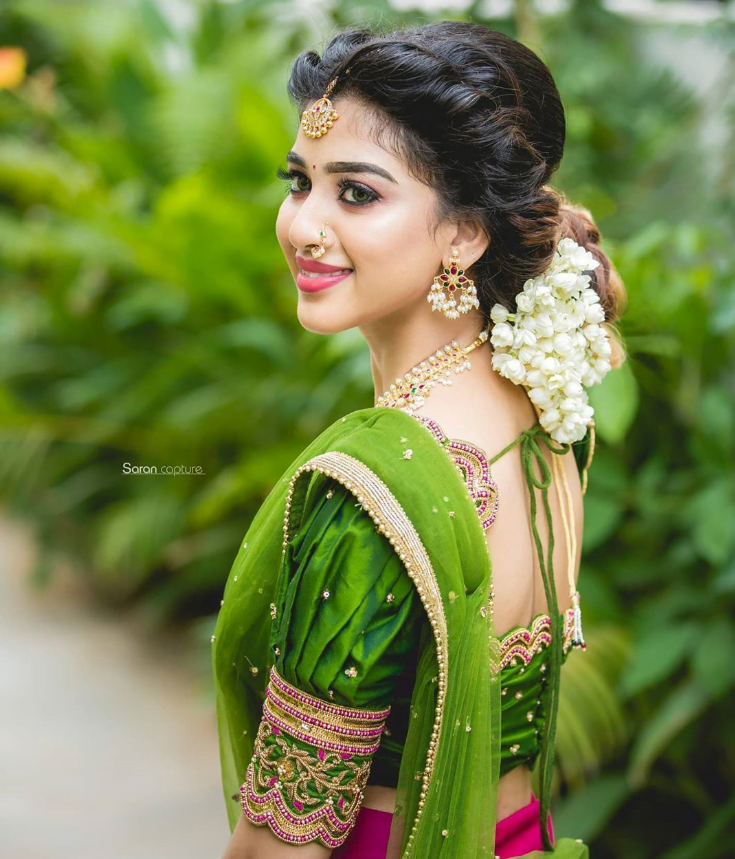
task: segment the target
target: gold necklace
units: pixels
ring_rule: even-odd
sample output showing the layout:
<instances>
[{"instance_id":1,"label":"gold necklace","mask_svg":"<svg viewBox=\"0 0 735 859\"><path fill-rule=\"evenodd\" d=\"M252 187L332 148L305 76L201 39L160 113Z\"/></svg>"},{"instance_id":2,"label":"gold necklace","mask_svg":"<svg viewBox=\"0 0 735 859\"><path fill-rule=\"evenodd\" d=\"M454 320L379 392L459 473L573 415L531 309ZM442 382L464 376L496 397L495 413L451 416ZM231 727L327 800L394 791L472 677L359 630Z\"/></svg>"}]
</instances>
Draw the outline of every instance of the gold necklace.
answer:
<instances>
[{"instance_id":1,"label":"gold necklace","mask_svg":"<svg viewBox=\"0 0 735 859\"><path fill-rule=\"evenodd\" d=\"M431 389L439 382L446 386L452 384L451 373L459 374L466 369L471 369L471 362L466 358L468 354L488 340L488 330L483 330L468 347L462 347L454 340L412 368L403 378L397 377L395 382L378 398L376 406L394 407L411 414L422 406Z\"/></svg>"}]
</instances>

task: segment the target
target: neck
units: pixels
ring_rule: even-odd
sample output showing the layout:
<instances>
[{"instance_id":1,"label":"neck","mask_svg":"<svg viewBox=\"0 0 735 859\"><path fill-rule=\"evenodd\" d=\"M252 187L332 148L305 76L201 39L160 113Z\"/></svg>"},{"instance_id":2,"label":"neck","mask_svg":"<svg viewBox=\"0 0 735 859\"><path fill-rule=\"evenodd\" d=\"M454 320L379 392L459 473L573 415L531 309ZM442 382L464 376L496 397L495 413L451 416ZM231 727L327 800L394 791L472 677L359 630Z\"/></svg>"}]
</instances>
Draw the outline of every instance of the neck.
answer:
<instances>
[{"instance_id":1,"label":"neck","mask_svg":"<svg viewBox=\"0 0 735 859\"><path fill-rule=\"evenodd\" d=\"M374 403L397 378L401 378L416 365L454 339L462 347L469 346L484 328L482 318L479 314L468 314L457 319L448 319L441 314L433 314L427 319L426 314L396 314L359 328L370 348L372 373L374 389ZM487 349L487 343L482 348Z\"/></svg>"}]
</instances>

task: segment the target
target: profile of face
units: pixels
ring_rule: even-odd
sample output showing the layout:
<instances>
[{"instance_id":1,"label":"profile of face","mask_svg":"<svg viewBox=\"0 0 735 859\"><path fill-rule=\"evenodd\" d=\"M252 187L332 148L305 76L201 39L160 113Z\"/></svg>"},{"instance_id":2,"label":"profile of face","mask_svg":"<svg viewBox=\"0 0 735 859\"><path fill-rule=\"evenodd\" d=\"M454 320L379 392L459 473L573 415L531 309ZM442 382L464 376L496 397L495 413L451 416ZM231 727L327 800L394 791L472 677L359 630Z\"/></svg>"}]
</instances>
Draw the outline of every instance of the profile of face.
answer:
<instances>
[{"instance_id":1,"label":"profile of face","mask_svg":"<svg viewBox=\"0 0 735 859\"><path fill-rule=\"evenodd\" d=\"M437 199L435 190L411 176L402 160L370 139L370 124L375 114L354 99L346 98L333 104L340 116L322 138L308 138L300 128L287 161L288 192L276 220L277 238L298 288L298 318L304 329L325 335L356 327L366 330L377 323L390 323L391 317L405 319L416 313L429 321L433 311L426 299L433 279L449 261L452 248L457 248L464 269L482 255L488 241L470 227L449 221L436 224ZM334 277L327 288L313 289L328 281L303 274L298 261L314 262L310 249L317 244L326 221L325 250L316 263L351 271L345 278Z\"/></svg>"}]
</instances>

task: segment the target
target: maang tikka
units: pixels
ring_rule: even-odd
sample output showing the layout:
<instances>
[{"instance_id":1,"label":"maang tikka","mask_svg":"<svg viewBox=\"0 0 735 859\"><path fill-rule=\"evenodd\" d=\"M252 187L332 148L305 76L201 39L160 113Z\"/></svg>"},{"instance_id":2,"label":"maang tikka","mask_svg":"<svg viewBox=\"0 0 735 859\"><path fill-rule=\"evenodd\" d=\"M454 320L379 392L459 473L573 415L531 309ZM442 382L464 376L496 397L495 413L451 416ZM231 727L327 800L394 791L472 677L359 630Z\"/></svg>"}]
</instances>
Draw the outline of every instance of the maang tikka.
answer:
<instances>
[{"instance_id":1,"label":"maang tikka","mask_svg":"<svg viewBox=\"0 0 735 859\"><path fill-rule=\"evenodd\" d=\"M316 101L311 107L302 111L301 128L309 138L319 138L326 134L333 125L334 121L339 118L339 114L334 109L329 97L339 78L338 74L328 85L323 96ZM345 74L351 73L349 68L345 70Z\"/></svg>"},{"instance_id":2,"label":"maang tikka","mask_svg":"<svg viewBox=\"0 0 735 859\"><path fill-rule=\"evenodd\" d=\"M440 275L435 276L427 299L432 306L432 310L441 310L447 318L454 319L474 308L479 308L479 301L474 281L468 278L460 267L459 252L453 248L449 264ZM456 302L457 295L459 295L459 303Z\"/></svg>"}]
</instances>

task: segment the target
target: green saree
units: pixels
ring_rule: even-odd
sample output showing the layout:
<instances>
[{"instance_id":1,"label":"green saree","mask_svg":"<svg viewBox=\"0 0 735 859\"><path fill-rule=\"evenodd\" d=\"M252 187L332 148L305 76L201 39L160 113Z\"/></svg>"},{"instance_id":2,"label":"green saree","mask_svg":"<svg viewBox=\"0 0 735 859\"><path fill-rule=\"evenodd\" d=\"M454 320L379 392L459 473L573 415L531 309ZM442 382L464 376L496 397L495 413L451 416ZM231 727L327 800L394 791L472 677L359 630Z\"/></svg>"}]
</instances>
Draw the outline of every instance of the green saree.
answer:
<instances>
[{"instance_id":1,"label":"green saree","mask_svg":"<svg viewBox=\"0 0 735 859\"><path fill-rule=\"evenodd\" d=\"M212 653L223 784L231 830L242 813L244 781L288 740L287 757L281 757L277 776L250 787L255 802L261 803L275 832L279 827L294 840L312 841L318 823L321 843L336 845L360 805L362 791L347 782L364 786L387 708L360 709L363 702L346 691L359 669L340 670L340 654L333 657L340 680L333 701L322 699L317 690L285 683L279 670L286 664L284 614L293 614L284 570L294 559L301 529L310 526L309 514L326 483L336 481L350 492L405 568L404 597L413 589L420 602L411 631L416 657L405 742L402 750L388 856L445 859L493 859L500 757L500 654L491 611L491 561L476 505L460 472L436 440L417 420L398 410L374 407L354 412L333 423L290 465L254 517L230 572L212 641ZM541 742L542 809L547 810L553 752L553 720L562 654L562 624L552 587L547 587L551 619L549 728ZM544 432L537 424L520 439L528 478L535 460L543 473L537 438ZM559 839L552 852L527 855L585 859L588 848L572 839ZM307 775L309 789L297 795L288 783L290 760ZM359 554L354 552L343 557L345 577ZM310 657L306 630L297 645ZM321 738L318 756L313 751L315 734ZM290 652L299 636L291 631Z\"/></svg>"}]
</instances>

